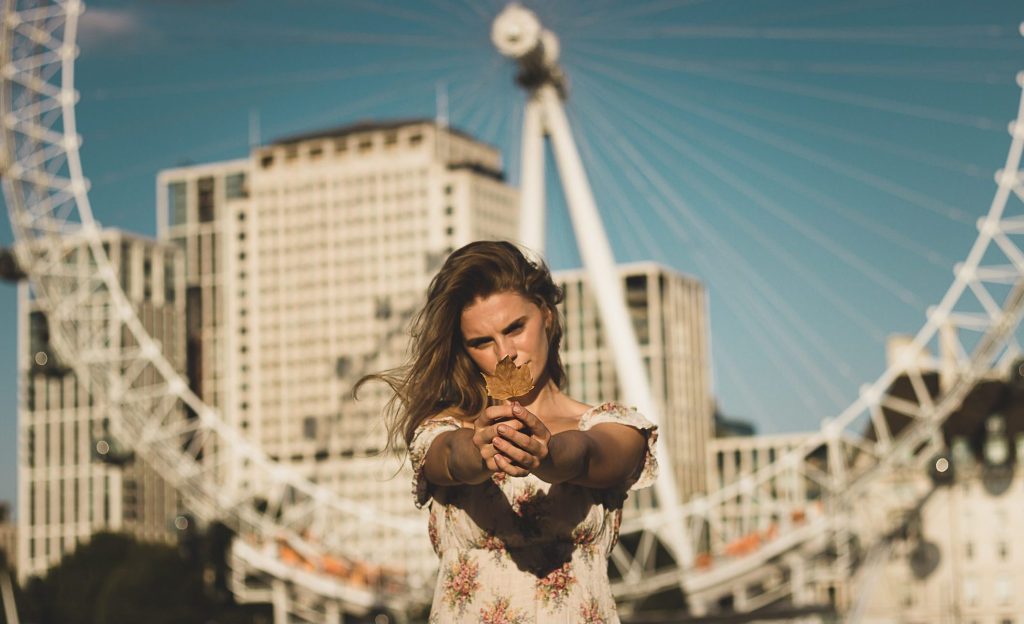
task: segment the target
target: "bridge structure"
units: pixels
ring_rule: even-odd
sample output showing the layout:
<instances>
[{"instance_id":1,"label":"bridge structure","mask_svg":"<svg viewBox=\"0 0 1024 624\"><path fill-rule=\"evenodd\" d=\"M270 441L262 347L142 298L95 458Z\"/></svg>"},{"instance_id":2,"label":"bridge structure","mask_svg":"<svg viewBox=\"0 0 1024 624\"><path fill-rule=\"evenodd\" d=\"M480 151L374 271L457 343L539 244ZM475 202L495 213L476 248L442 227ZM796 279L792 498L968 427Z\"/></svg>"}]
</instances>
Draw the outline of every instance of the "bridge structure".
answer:
<instances>
[{"instance_id":1,"label":"bridge structure","mask_svg":"<svg viewBox=\"0 0 1024 624\"><path fill-rule=\"evenodd\" d=\"M85 8L80 0L4 0L0 44L0 168L19 270L28 276L32 298L47 314L53 346L83 384L116 408L112 424L118 437L178 490L190 513L200 520L224 522L238 534L231 555L238 595L273 602L277 622L340 622L346 614L385 610L399 619L430 602L435 569L411 564L428 546L423 521L417 516L394 517L310 482L268 458L196 396L137 318L104 251L79 153L74 74L78 20ZM627 515L611 560L614 589L625 611L662 592L681 592L695 616L724 608L750 612L782 601L799 608L829 601L829 590L865 574L891 534L929 491L881 492L879 484L895 472L930 469L943 452L941 426L978 382L1015 364L1022 352L1014 334L1024 311L1024 98L1008 128L1010 144L1004 167L995 174L995 194L966 258L954 267L954 279L900 359L865 386L852 404L775 461L710 494L684 502L678 501L667 456L652 505ZM538 249L543 238L543 140L550 136L575 228L587 232L579 249L590 278L606 294L598 304L628 400L657 418L617 281L610 249L562 106L568 94L556 38L527 9L512 3L494 20L492 38L501 52L517 63L519 84L527 91L523 137L524 241ZM243 466L252 478L229 489L215 475L227 463ZM928 383L927 372L942 367L953 373L940 387ZM68 255L83 246L91 256L86 273ZM797 482L814 497L782 497ZM920 356L929 352L950 354L946 363ZM897 396L891 390L899 379L910 390Z\"/></svg>"}]
</instances>

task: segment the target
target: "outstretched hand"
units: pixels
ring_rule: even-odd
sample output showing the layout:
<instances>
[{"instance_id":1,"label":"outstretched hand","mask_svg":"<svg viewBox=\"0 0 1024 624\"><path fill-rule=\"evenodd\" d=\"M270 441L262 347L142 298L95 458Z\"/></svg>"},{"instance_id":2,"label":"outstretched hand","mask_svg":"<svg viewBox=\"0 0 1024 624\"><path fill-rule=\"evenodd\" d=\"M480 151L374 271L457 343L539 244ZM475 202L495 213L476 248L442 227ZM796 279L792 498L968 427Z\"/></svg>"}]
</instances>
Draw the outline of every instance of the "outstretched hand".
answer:
<instances>
[{"instance_id":1,"label":"outstretched hand","mask_svg":"<svg viewBox=\"0 0 1024 624\"><path fill-rule=\"evenodd\" d=\"M511 405L498 405L486 408L474 421L474 434L472 439L487 467L492 472L498 472L502 470L497 462L496 458L499 453L492 442L499 437L498 431L499 427L518 431L524 427L524 423L513 418ZM505 458L506 463L509 458Z\"/></svg>"},{"instance_id":2,"label":"outstretched hand","mask_svg":"<svg viewBox=\"0 0 1024 624\"><path fill-rule=\"evenodd\" d=\"M496 429L498 436L492 439L492 446L495 450L494 460L496 467L506 474L519 477L529 474L540 466L542 461L548 456L551 433L542 421L517 402L511 404L487 408L497 410L501 407L501 413L512 419L498 423Z\"/></svg>"}]
</instances>

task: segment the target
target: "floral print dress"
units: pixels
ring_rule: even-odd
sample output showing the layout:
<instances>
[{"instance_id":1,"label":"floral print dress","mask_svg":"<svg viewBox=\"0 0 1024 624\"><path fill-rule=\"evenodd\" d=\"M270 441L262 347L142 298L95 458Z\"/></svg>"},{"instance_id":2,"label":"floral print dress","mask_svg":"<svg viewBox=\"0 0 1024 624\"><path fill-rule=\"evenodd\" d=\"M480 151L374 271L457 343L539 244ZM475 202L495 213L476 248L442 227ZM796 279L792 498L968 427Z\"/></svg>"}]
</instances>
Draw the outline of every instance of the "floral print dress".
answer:
<instances>
[{"instance_id":1,"label":"floral print dress","mask_svg":"<svg viewBox=\"0 0 1024 624\"><path fill-rule=\"evenodd\" d=\"M648 440L645 457L635 476L621 488L599 490L571 484L549 484L532 475L513 477L498 472L482 485L443 487L430 485L422 475L426 452L439 434L461 428L458 419L448 417L429 420L417 429L410 447L417 507L429 504L428 534L440 561L430 620L432 624L464 623L501 624L567 623L608 624L619 622L607 574L607 558L618 537L622 506L628 491L653 485L657 471L654 453L657 427L633 410L612 402L591 408L581 416L578 427L582 432L602 423L618 423L638 428Z\"/></svg>"}]
</instances>

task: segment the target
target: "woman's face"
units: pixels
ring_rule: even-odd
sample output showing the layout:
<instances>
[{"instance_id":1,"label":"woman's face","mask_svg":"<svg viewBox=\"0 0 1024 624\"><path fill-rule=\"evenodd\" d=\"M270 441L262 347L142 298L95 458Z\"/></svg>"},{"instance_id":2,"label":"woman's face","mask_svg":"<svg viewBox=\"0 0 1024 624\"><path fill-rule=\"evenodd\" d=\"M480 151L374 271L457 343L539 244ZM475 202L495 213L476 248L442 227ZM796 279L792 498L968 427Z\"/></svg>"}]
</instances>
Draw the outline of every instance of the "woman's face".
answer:
<instances>
[{"instance_id":1,"label":"woman's face","mask_svg":"<svg viewBox=\"0 0 1024 624\"><path fill-rule=\"evenodd\" d=\"M510 355L517 366L528 365L532 378L536 381L546 368L549 348L548 330L551 318L544 310L528 299L514 292L501 292L484 297L479 297L463 309L461 316L461 330L465 349L480 370L492 375L498 362L506 355Z\"/></svg>"}]
</instances>

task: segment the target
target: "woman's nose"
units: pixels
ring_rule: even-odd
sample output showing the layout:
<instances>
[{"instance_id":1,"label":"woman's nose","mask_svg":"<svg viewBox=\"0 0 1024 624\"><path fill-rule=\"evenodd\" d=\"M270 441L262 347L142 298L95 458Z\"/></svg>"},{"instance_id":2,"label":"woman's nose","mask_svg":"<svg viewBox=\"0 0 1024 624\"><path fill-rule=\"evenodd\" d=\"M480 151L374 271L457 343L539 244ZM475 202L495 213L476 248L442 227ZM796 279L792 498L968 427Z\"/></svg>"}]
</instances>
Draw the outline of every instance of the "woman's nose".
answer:
<instances>
[{"instance_id":1,"label":"woman's nose","mask_svg":"<svg viewBox=\"0 0 1024 624\"><path fill-rule=\"evenodd\" d=\"M517 359L517 350L510 340L508 338L495 342L496 354L499 361L507 355L514 361Z\"/></svg>"}]
</instances>

